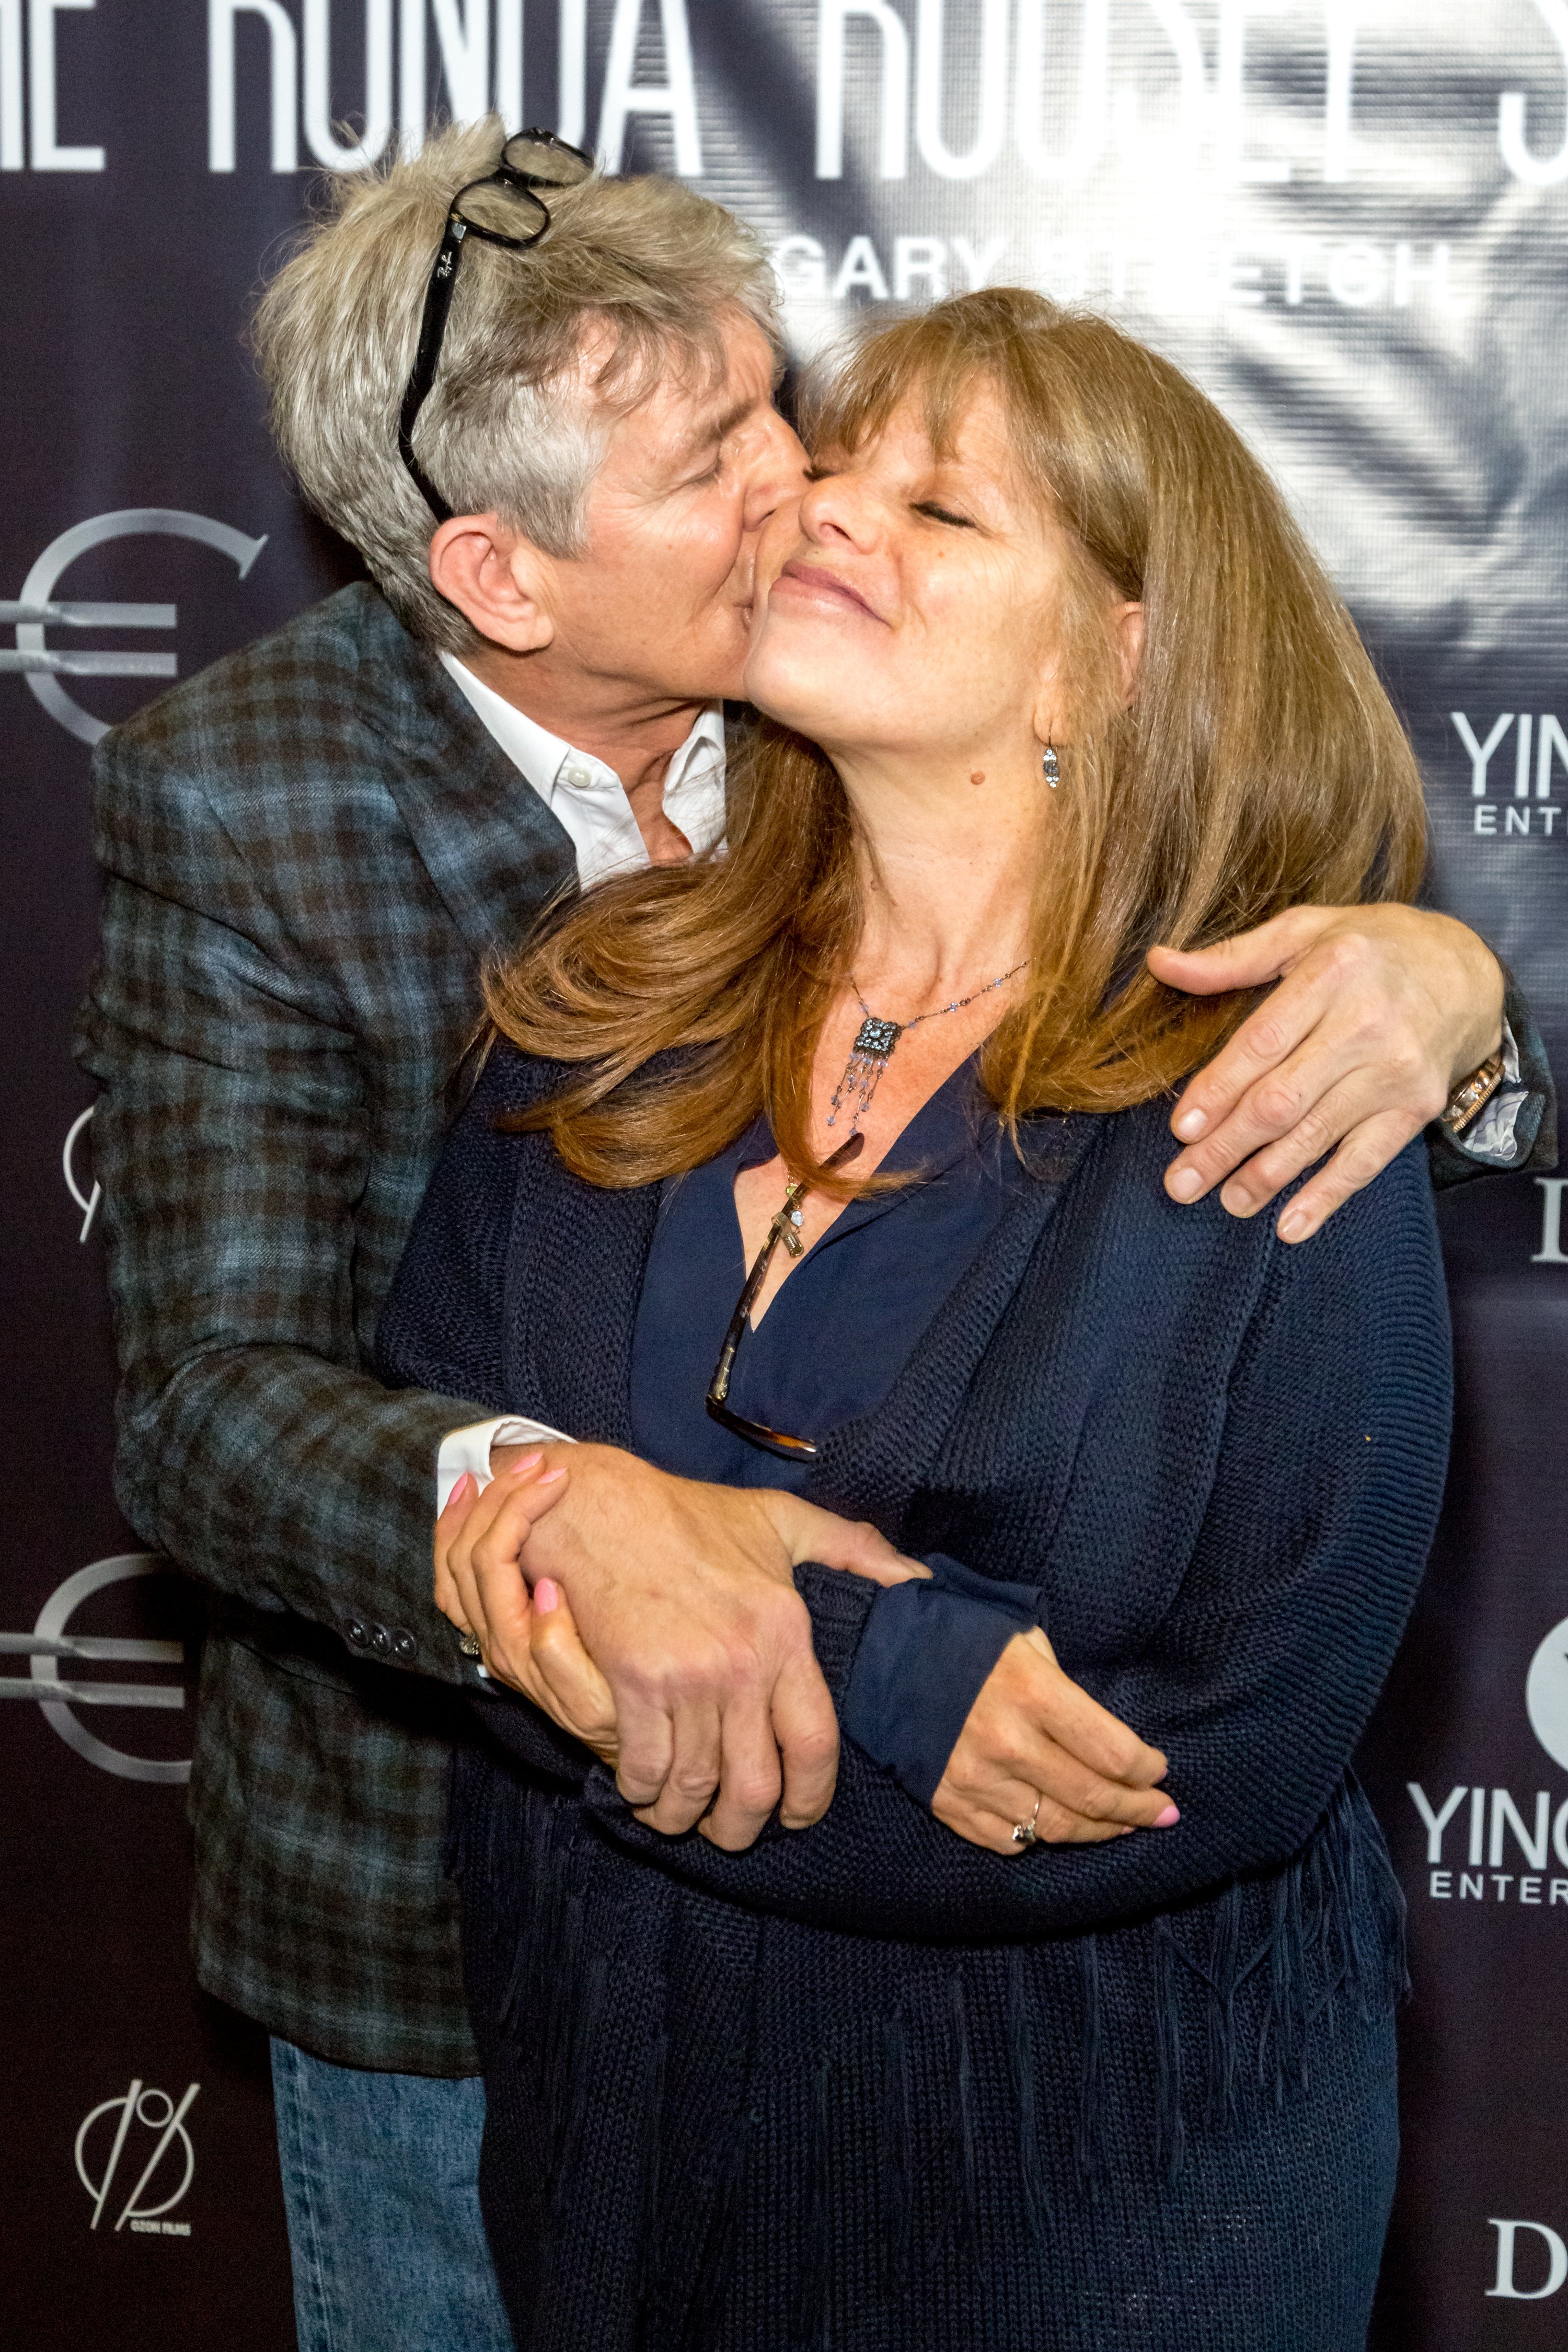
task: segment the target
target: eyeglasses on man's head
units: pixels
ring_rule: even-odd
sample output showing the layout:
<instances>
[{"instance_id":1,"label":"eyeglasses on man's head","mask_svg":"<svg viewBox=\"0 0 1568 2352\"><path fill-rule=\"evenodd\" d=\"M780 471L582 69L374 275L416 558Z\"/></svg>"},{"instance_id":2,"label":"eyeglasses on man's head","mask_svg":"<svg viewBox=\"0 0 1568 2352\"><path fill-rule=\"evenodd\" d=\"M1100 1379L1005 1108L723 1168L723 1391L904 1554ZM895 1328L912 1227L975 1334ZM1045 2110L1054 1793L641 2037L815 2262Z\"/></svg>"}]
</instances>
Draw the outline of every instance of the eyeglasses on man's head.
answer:
<instances>
[{"instance_id":1,"label":"eyeglasses on man's head","mask_svg":"<svg viewBox=\"0 0 1568 2352\"><path fill-rule=\"evenodd\" d=\"M435 382L464 244L470 236L504 250L521 252L539 243L551 227L551 213L541 191L559 190L580 184L595 169L591 155L546 131L528 129L508 139L495 170L461 188L452 200L426 290L415 362L401 403L396 442L404 464L438 523L451 519L453 510L428 478L414 453L414 425Z\"/></svg>"}]
</instances>

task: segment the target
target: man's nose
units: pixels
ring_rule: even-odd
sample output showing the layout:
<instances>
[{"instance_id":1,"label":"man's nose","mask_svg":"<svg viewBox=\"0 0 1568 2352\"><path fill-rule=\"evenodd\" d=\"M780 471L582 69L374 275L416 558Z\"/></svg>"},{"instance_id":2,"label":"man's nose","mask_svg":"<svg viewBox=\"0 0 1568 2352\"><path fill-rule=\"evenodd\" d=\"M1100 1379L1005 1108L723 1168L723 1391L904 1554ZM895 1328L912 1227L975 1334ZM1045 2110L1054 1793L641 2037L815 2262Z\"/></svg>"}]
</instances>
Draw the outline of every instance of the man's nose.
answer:
<instances>
[{"instance_id":1,"label":"man's nose","mask_svg":"<svg viewBox=\"0 0 1568 2352\"><path fill-rule=\"evenodd\" d=\"M776 514L786 511L793 516L805 484L807 459L803 446L788 422L775 411L770 414L765 432L761 436L746 487L746 528L756 530Z\"/></svg>"}]
</instances>

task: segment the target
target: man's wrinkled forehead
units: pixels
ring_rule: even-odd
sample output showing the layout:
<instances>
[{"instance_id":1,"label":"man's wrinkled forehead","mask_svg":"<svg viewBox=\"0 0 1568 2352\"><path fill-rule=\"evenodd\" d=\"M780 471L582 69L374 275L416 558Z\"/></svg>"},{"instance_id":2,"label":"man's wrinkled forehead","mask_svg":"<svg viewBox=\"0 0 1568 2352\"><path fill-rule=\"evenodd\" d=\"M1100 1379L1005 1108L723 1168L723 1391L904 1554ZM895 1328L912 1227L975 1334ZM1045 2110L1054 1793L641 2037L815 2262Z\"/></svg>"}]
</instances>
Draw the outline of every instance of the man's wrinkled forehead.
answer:
<instances>
[{"instance_id":1,"label":"man's wrinkled forehead","mask_svg":"<svg viewBox=\"0 0 1568 2352\"><path fill-rule=\"evenodd\" d=\"M764 403L771 404L772 384L754 385L737 392L731 382L725 381L708 400L694 401L678 430L679 438L673 453L680 458L693 460L730 437Z\"/></svg>"},{"instance_id":2,"label":"man's wrinkled forehead","mask_svg":"<svg viewBox=\"0 0 1568 2352\"><path fill-rule=\"evenodd\" d=\"M634 369L616 366L609 343L585 344L580 362L581 376L613 449L617 440L636 444L650 457L678 472L702 460L760 410L771 408L779 366L768 339L752 320L739 315L723 324L710 347L685 348L669 342Z\"/></svg>"}]
</instances>

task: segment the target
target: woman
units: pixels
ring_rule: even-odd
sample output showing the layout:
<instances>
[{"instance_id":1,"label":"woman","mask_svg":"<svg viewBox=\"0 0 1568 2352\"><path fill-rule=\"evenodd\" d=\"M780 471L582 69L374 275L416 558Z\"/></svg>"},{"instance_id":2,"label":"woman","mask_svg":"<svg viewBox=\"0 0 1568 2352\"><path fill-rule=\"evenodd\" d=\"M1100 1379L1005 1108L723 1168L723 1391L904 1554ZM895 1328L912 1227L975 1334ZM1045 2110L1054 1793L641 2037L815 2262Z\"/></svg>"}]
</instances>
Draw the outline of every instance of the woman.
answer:
<instances>
[{"instance_id":1,"label":"woman","mask_svg":"<svg viewBox=\"0 0 1568 2352\"><path fill-rule=\"evenodd\" d=\"M1363 2343L1393 2180L1399 1902L1377 1829L1345 1769L1412 1601L1438 1507L1450 1406L1446 1316L1424 1163L1415 1148L1307 1249L1161 1192L1168 1089L1207 1055L1235 1009L1168 995L1142 967L1150 941L1203 940L1300 900L1400 896L1419 872L1423 824L1415 764L1352 629L1256 463L1178 373L1105 324L996 289L943 304L865 344L813 420L822 464L757 626L748 687L768 714L724 857L620 881L580 902L493 986L497 1048L427 1201L383 1337L390 1376L493 1402L701 1481L779 1486L875 1523L930 1574L886 1588L807 1568L798 1577L846 1736L837 1797L818 1825L734 1853L643 1827L592 1760L521 1699L488 1708L494 1741L463 1763L454 1809L468 1975L487 2083L486 2215L521 2346L1003 2351L1343 2352ZM448 1510L437 1536L442 1590L459 1619L476 1545L522 1547L549 1491L527 1481ZM563 1601L545 1591L558 1713L614 1756ZM1068 1706L1124 1791L1096 1819L1047 1727Z\"/></svg>"}]
</instances>

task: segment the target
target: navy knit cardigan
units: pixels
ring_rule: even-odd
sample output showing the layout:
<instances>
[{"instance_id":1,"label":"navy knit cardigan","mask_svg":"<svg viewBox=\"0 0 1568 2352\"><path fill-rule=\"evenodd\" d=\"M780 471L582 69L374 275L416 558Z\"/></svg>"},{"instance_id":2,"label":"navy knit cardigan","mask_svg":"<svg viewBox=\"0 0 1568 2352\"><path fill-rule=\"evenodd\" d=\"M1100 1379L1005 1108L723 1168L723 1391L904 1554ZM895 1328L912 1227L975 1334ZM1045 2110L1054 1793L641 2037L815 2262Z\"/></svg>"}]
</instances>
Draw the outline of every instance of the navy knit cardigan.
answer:
<instances>
[{"instance_id":1,"label":"navy knit cardigan","mask_svg":"<svg viewBox=\"0 0 1568 2352\"><path fill-rule=\"evenodd\" d=\"M1346 1768L1412 1604L1439 1508L1452 1399L1447 1318L1424 1149L1416 1143L1308 1245L1164 1195L1165 1106L1032 1122L1026 1144L1036 1180L962 1276L881 1406L827 1435L806 1495L879 1526L901 1548L1045 1591L1044 1623L1065 1670L1168 1755L1177 1829L1004 1859L960 1841L847 1741L832 1809L810 1832L771 1830L744 1855L642 1830L603 1770L523 1701L495 1695L456 1780L452 1853L464 1887L466 1966L489 2098L482 2198L514 2326L525 2352L619 2352L688 2345L769 2352L796 2344L927 2351L1349 2352L1363 2341L1393 2178L1392 2005L1402 1979L1399 1899L1377 1829ZM632 1332L658 1190L595 1191L565 1172L546 1139L497 1134L493 1118L560 1075L503 1048L493 1055L433 1182L378 1337L384 1375L625 1446ZM875 1588L813 1569L799 1576L829 1688L845 1685Z\"/></svg>"}]
</instances>

